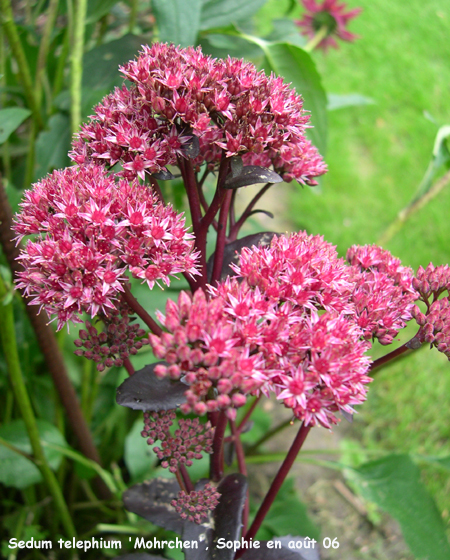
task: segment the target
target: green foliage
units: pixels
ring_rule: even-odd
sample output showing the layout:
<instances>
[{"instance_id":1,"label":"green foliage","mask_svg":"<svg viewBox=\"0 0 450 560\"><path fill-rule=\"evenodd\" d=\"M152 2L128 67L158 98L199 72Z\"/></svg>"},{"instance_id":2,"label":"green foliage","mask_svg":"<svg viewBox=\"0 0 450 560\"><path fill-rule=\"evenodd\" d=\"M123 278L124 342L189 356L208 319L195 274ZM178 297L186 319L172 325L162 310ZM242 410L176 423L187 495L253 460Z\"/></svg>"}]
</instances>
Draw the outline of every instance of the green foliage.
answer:
<instances>
[{"instance_id":1,"label":"green foliage","mask_svg":"<svg viewBox=\"0 0 450 560\"><path fill-rule=\"evenodd\" d=\"M1 440L7 442L27 455L31 455L32 451L31 445L25 425L24 420L14 420L9 423L0 426L0 481L7 486L18 488L24 488L42 481L42 476L35 464L29 459L2 444ZM38 420L37 423L41 441L56 444L60 446L68 446L63 436L54 425L42 420ZM45 455L49 465L53 470L57 469L61 462L62 456L61 452L48 448L44 448Z\"/></svg>"},{"instance_id":2,"label":"green foliage","mask_svg":"<svg viewBox=\"0 0 450 560\"><path fill-rule=\"evenodd\" d=\"M172 42L176 45L186 47L195 44L200 25L200 21L202 5L202 0L194 0L187 2L184 0L153 0L153 6L159 33L159 40L163 42Z\"/></svg>"},{"instance_id":3,"label":"green foliage","mask_svg":"<svg viewBox=\"0 0 450 560\"><path fill-rule=\"evenodd\" d=\"M351 479L357 482L361 494L368 500L374 502L399 521L405 539L417 559L424 560L431 558L435 560L444 560L450 558L450 546L448 542L443 522L434 502L420 480L420 470L411 460L408 455L390 455L379 460L364 464L359 469L352 471Z\"/></svg>"},{"instance_id":4,"label":"green foliage","mask_svg":"<svg viewBox=\"0 0 450 560\"><path fill-rule=\"evenodd\" d=\"M31 115L31 111L27 109L19 107L9 107L11 108L1 109L0 112L0 145L4 143L15 130L21 125L23 121Z\"/></svg>"}]
</instances>

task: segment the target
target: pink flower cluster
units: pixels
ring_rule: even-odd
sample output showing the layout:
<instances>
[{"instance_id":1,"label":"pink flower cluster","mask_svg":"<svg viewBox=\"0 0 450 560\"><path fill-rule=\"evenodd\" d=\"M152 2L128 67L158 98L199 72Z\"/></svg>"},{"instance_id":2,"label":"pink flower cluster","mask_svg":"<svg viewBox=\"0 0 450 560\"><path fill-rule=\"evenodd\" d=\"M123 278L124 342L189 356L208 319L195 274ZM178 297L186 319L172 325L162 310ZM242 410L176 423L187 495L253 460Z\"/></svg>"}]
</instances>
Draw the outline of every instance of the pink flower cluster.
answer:
<instances>
[{"instance_id":1,"label":"pink flower cluster","mask_svg":"<svg viewBox=\"0 0 450 560\"><path fill-rule=\"evenodd\" d=\"M179 491L177 499L172 501L171 504L176 510L182 518L201 525L203 519L206 519L213 510L217 507L221 495L211 483L206 483L203 489L194 491L187 493L183 491Z\"/></svg>"},{"instance_id":2,"label":"pink flower cluster","mask_svg":"<svg viewBox=\"0 0 450 560\"><path fill-rule=\"evenodd\" d=\"M400 260L394 257L387 251L375 245L370 246L352 246L347 253L347 260L354 268L354 276L355 288L352 299L356 307L357 323L364 333L365 339L376 338L383 345L391 344L398 333L412 317L413 303L419 296L413 287L413 273L412 269L402 266Z\"/></svg>"},{"instance_id":3,"label":"pink flower cluster","mask_svg":"<svg viewBox=\"0 0 450 560\"><path fill-rule=\"evenodd\" d=\"M157 375L183 379L189 386L183 412L194 411L197 415L223 409L231 419L236 415L235 409L244 404L248 394L273 393L307 425L321 425L328 427L337 422L336 411L353 412L353 406L362 403L366 397L370 359L365 355L370 346L369 340L373 337L387 345L411 317L417 293L412 287L412 271L404 266L387 251L375 246L352 247L347 254L350 264L339 258L334 247L321 237L301 232L288 237L275 235L270 245L242 249L237 265L232 265L235 276L209 288L209 301L202 291L197 291L192 299L182 292L177 303L171 301L167 303L165 316L160 314L159 319L167 331L160 336L150 335L150 343L157 357L169 363L154 368Z\"/></svg>"},{"instance_id":4,"label":"pink flower cluster","mask_svg":"<svg viewBox=\"0 0 450 560\"><path fill-rule=\"evenodd\" d=\"M100 332L90 321L85 321L86 329L79 330L79 338L73 342L77 348L75 354L92 360L97 363L97 369L101 371L113 366L119 367L123 365L123 360L131 355L135 355L142 346L148 343L148 339L144 338L146 331L140 328L138 323L132 323L133 318L129 318L132 313L130 308L119 301L116 309L108 310L107 315L99 311L99 317L105 328Z\"/></svg>"},{"instance_id":5,"label":"pink flower cluster","mask_svg":"<svg viewBox=\"0 0 450 560\"><path fill-rule=\"evenodd\" d=\"M299 27L303 28L302 33L312 39L324 26L327 30L327 34L320 42L317 46L326 50L330 47L338 48L338 44L333 36L335 36L342 40L351 42L355 40L358 36L348 31L347 26L349 21L357 16L361 12L362 8L356 8L352 10L346 11L347 7L346 3L341 3L337 0L323 0L322 4L314 0L301 0L306 11L305 12L302 19L295 22Z\"/></svg>"},{"instance_id":6,"label":"pink flower cluster","mask_svg":"<svg viewBox=\"0 0 450 560\"><path fill-rule=\"evenodd\" d=\"M169 285L169 277L180 272L197 273L195 264L197 256L193 251L194 245L191 234L187 233L183 216L161 203L149 187L122 179L116 182L113 176L108 176L101 166L87 165L80 168L74 167L55 172L34 185L33 189L26 192L21 213L16 216L15 229L19 240L25 236L39 234L35 241L29 240L20 257L25 270L19 274L18 287L23 288L28 296L34 296L31 302L45 309L49 316L56 315L59 329L68 321L81 322L79 315L85 311L93 317L100 312L106 317L114 309L127 281L127 273L146 282L151 289L159 279Z\"/></svg>"},{"instance_id":7,"label":"pink flower cluster","mask_svg":"<svg viewBox=\"0 0 450 560\"><path fill-rule=\"evenodd\" d=\"M187 401L180 408L183 413L194 412L199 415L218 410L224 410L231 419L235 418L237 408L245 404L247 395L257 390L261 384L256 377L261 358L257 355L250 356L248 348L242 346L234 335L233 325L229 322L222 299L214 298L208 301L203 290L197 290L192 299L186 292L181 292L177 304L169 299L166 306L166 315L158 314L158 318L167 330L160 336L150 334L149 339L155 355L167 362L167 366L161 364L155 367L155 374L161 377L169 376L173 379L182 379L190 386L186 393Z\"/></svg>"},{"instance_id":8,"label":"pink flower cluster","mask_svg":"<svg viewBox=\"0 0 450 560\"><path fill-rule=\"evenodd\" d=\"M203 54L200 48L183 48L157 43L150 46L145 46L137 59L126 64L120 71L132 84L129 89L125 86L106 97L97 108L89 123L82 127L71 156L78 164L94 161L112 166L119 162L122 166L121 174L126 177L144 176L165 170L167 165L177 164L177 158L188 157L186 149L195 134L200 140L200 154L195 157L194 163L198 168L203 162L214 168L224 150L227 156L245 155L245 163L273 167L287 182L294 178L303 183L317 185L316 177L326 172L326 166L317 151L305 137L309 116L304 112L301 97L278 77L265 75L249 63L235 59L215 59Z\"/></svg>"}]
</instances>

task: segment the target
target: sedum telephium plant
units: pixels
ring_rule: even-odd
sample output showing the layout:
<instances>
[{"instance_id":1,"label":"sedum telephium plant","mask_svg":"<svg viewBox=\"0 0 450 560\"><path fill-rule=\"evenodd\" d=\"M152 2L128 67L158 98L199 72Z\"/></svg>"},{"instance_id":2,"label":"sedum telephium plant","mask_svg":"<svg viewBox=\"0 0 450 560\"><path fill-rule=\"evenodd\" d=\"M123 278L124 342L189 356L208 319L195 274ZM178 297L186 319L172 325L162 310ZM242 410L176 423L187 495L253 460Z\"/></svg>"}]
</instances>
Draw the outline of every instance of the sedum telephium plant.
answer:
<instances>
[{"instance_id":1,"label":"sedum telephium plant","mask_svg":"<svg viewBox=\"0 0 450 560\"><path fill-rule=\"evenodd\" d=\"M166 528L186 535L198 523L206 533L203 545L212 548L218 537L254 539L311 427L331 427L365 401L372 370L426 341L450 357L449 266L420 268L417 275L380 246L352 246L344 260L323 237L302 232L289 235L262 233L238 239L241 228L257 202L273 183L294 180L312 187L327 169L319 153L305 136L310 123L300 96L278 77L258 72L253 65L236 59L216 60L195 49L154 43L120 70L129 83L106 97L75 138L71 155L76 165L46 177L28 192L14 224L18 239L32 235L20 257L25 270L19 274L18 284L61 328L69 322L86 322L75 341L76 353L96 362L98 370L124 365L131 376L118 388L118 403L144 411L143 434L161 464L176 476L172 483L163 478L130 488L123 497L127 508ZM272 396L288 409L300 429L250 527L245 455L240 438L258 402ZM166 284L177 274L184 274L190 286L153 319L132 294L132 278L147 285ZM165 202L158 182L180 173L186 190L193 232L188 231L184 217ZM388 346L412 318L420 327L411 341L372 363L367 353L375 341ZM237 188L264 183L238 219L234 208ZM210 455L210 480L192 481L188 468L205 453ZM157 361L135 373L130 357L149 343ZM234 448L240 473L224 476L224 445ZM216 230L215 252L207 263L206 242L209 229ZM206 178L215 180L215 191L209 202L203 190ZM245 412L237 423L237 412L246 405ZM137 314L145 328L132 321Z\"/></svg>"}]
</instances>

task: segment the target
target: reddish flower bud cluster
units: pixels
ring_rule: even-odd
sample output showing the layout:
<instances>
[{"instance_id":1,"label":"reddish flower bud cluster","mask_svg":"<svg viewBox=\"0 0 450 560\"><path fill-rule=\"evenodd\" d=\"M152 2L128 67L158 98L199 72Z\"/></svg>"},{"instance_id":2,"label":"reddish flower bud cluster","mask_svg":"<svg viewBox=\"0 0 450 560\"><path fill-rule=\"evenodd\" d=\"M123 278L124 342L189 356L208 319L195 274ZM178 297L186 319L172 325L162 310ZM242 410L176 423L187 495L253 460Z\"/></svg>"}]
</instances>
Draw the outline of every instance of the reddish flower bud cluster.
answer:
<instances>
[{"instance_id":1,"label":"reddish flower bud cluster","mask_svg":"<svg viewBox=\"0 0 450 560\"><path fill-rule=\"evenodd\" d=\"M142 437L147 438L147 443L151 445L158 441L165 441L166 437L170 434L169 431L176 417L176 413L175 410L169 410L165 411L161 410L162 411L148 411L144 412L144 429L141 433Z\"/></svg>"},{"instance_id":2,"label":"reddish flower bud cluster","mask_svg":"<svg viewBox=\"0 0 450 560\"><path fill-rule=\"evenodd\" d=\"M233 336L233 328L225 311L223 301L217 298L207 301L205 294L202 290L197 290L192 298L184 292L179 293L178 303L168 300L166 307L166 315L158 314L158 318L168 331L159 336L149 334L149 339L155 355L160 359L164 359L168 364L155 367L155 374L162 377L167 375L174 379L182 378L190 386L186 393L187 401L180 408L183 413L194 412L199 415L216 410L224 410L231 419L235 418L237 408L245 404L247 395L257 390L261 384L255 377L258 370L260 359L259 355L250 356L247 348L239 344L239 339Z\"/></svg>"},{"instance_id":3,"label":"reddish flower bud cluster","mask_svg":"<svg viewBox=\"0 0 450 560\"><path fill-rule=\"evenodd\" d=\"M302 19L294 22L303 29L302 34L312 38L325 26L327 32L326 36L321 40L318 46L326 51L329 47L338 48L338 44L333 36L336 36L342 40L351 42L355 40L358 36L348 31L346 27L349 21L354 18L361 12L361 8L357 8L349 11L345 11L347 7L346 3L341 3L337 0L324 0L321 4L315 0L301 0L306 11Z\"/></svg>"},{"instance_id":4,"label":"reddish flower bud cluster","mask_svg":"<svg viewBox=\"0 0 450 560\"><path fill-rule=\"evenodd\" d=\"M210 512L212 512L218 505L221 495L211 483L206 483L203 489L194 491L187 493L183 491L179 491L177 499L172 501L171 504L176 510L182 518L201 525L203 519L207 518Z\"/></svg>"},{"instance_id":5,"label":"reddish flower bud cluster","mask_svg":"<svg viewBox=\"0 0 450 560\"><path fill-rule=\"evenodd\" d=\"M113 176L107 176L102 166L88 165L82 168L74 167L55 172L35 185L33 189L26 192L21 213L16 216L15 230L19 240L27 235L40 234L35 241L29 241L20 257L25 270L18 275L20 280L18 287L24 288L27 295L36 297L30 302L44 308L49 316L57 315L59 330L67 321L81 322L79 315L85 311L93 317L100 312L105 316L114 308L127 278L127 271L146 282L151 289L158 279L169 285L169 276L181 272L196 273L192 236L187 233L183 217L168 206L164 206L150 189L136 181L130 182L123 179L116 183Z\"/></svg>"},{"instance_id":6,"label":"reddish flower bud cluster","mask_svg":"<svg viewBox=\"0 0 450 560\"><path fill-rule=\"evenodd\" d=\"M201 50L158 43L145 47L137 59L126 64L120 71L132 84L129 90L125 85L105 98L87 124L83 126L75 143L71 157L80 165L92 160L111 166L120 161L123 167L122 175L126 177L144 176L162 171L168 165L177 163L177 158L188 157L187 147L193 134L200 138L201 150L194 162L197 167L205 162L212 167L218 163L223 149L228 157L247 154L244 162L274 168L287 182L294 178L303 183L317 185L316 177L325 173L326 167L321 157L304 135L310 118L304 111L301 97L279 78L258 72L252 64L230 58L223 60L204 55Z\"/></svg>"},{"instance_id":7,"label":"reddish flower bud cluster","mask_svg":"<svg viewBox=\"0 0 450 560\"><path fill-rule=\"evenodd\" d=\"M450 292L450 268L448 264L435 267L431 262L426 269L420 266L413 281L413 287L420 295L420 299L426 303L428 303L431 295L435 301L444 291Z\"/></svg>"},{"instance_id":8,"label":"reddish flower bud cluster","mask_svg":"<svg viewBox=\"0 0 450 560\"><path fill-rule=\"evenodd\" d=\"M364 333L364 337L369 340L373 337L378 339L380 343L384 345L391 344L398 333L412 317L413 303L419 296L413 288L413 273L412 269L402 266L400 260L395 258L387 251L377 246L362 246L352 246L347 253L347 260L354 268L353 280L355 284L352 300L356 307L357 323Z\"/></svg>"},{"instance_id":9,"label":"reddish flower bud cluster","mask_svg":"<svg viewBox=\"0 0 450 560\"><path fill-rule=\"evenodd\" d=\"M97 363L97 371L103 371L107 367L115 366L119 367L123 365L123 360L131 355L135 355L142 346L148 343L148 338L143 338L147 332L140 328L138 323L132 323L133 318L130 318L131 310L126 304L120 304L118 309L109 310L107 314L100 312L99 317L104 326L102 332L98 332L97 328L88 321L84 321L87 328L79 331L79 338L73 342L78 349L75 354L92 360Z\"/></svg>"},{"instance_id":10,"label":"reddish flower bud cluster","mask_svg":"<svg viewBox=\"0 0 450 560\"><path fill-rule=\"evenodd\" d=\"M214 431L209 422L204 425L200 423L198 418L193 420L187 419L179 419L179 429L175 430L173 436L168 435L162 443L160 447L153 447L153 450L161 461L162 468L168 468L170 472L175 473L180 465L192 466L194 458L198 460L202 458L202 452L211 454Z\"/></svg>"},{"instance_id":11,"label":"reddish flower bud cluster","mask_svg":"<svg viewBox=\"0 0 450 560\"><path fill-rule=\"evenodd\" d=\"M161 466L173 473L177 472L180 465L192 466L194 459L202 459L202 453L212 453L212 445L214 434L214 430L209 422L201 424L198 418L193 420L187 419L179 419L179 428L174 431L173 436L169 431L176 416L174 410L156 412L149 411L144 413L144 429L140 434L146 438L149 445L153 445L157 440L161 440L161 447L154 446L153 450L161 462Z\"/></svg>"},{"instance_id":12,"label":"reddish flower bud cluster","mask_svg":"<svg viewBox=\"0 0 450 560\"><path fill-rule=\"evenodd\" d=\"M422 313L417 305L414 309L412 314L421 328L418 335L421 342L427 342L433 345L450 360L450 303L449 299L450 287L450 269L449 265L443 265L436 267L431 262L426 269L419 267L416 277L413 281L413 285L420 295L420 299L427 305L427 310L426 314ZM445 293L444 297L437 299Z\"/></svg>"}]
</instances>

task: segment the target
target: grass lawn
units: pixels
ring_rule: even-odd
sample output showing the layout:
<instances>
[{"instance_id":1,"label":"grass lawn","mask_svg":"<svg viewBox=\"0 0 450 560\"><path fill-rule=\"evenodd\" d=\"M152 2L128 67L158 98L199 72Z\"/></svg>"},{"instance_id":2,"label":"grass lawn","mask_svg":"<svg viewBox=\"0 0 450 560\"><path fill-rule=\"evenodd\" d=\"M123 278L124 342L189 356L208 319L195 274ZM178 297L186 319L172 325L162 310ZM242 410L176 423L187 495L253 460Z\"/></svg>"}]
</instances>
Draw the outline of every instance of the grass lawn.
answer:
<instances>
[{"instance_id":1,"label":"grass lawn","mask_svg":"<svg viewBox=\"0 0 450 560\"><path fill-rule=\"evenodd\" d=\"M341 43L341 49L313 53L326 90L331 93L359 93L372 98L376 104L337 110L329 114L328 151L325 158L330 168L319 189L292 188L286 199L289 216L296 229L303 228L314 234L320 233L337 246L341 256L351 244L375 243L400 210L411 200L428 165L438 126L450 123L450 46L448 31L450 24L450 5L448 0L358 0L350 0L350 7L363 6L363 13L350 23L350 29L361 37L354 44ZM367 424L362 434L364 444L401 452L408 451L441 455L450 454L450 366L444 355L425 349L383 371L372 385L368 402L362 409L361 416ZM450 261L450 184L438 197L412 217L386 247L406 264L416 268L429 263L442 264ZM448 520L450 506L450 486L448 476L427 468L426 480ZM282 15L289 2L270 0L261 13ZM425 118L424 112L431 114L437 125Z\"/></svg>"}]
</instances>

